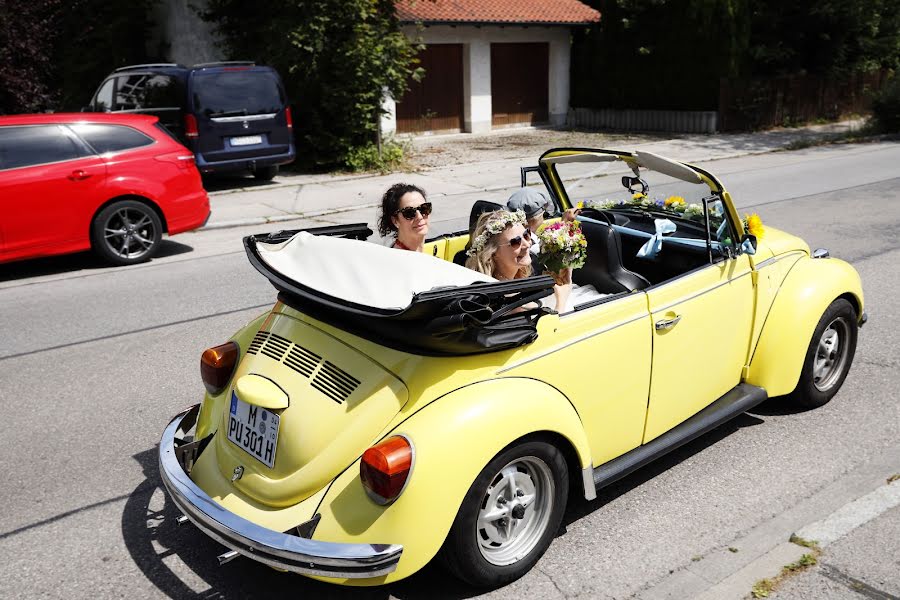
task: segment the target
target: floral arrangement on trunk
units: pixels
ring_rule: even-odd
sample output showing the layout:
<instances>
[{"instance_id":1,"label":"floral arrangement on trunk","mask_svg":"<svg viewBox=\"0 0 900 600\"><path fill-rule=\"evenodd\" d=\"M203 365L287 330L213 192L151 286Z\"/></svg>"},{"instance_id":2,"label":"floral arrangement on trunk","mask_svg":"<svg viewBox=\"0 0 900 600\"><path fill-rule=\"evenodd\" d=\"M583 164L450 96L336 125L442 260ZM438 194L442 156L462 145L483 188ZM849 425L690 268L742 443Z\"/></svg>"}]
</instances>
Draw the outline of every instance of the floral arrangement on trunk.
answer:
<instances>
[{"instance_id":1,"label":"floral arrangement on trunk","mask_svg":"<svg viewBox=\"0 0 900 600\"><path fill-rule=\"evenodd\" d=\"M560 221L543 225L538 232L540 247L539 257L546 269L554 273L559 273L568 268L579 268L584 265L587 254L587 242L578 221Z\"/></svg>"}]
</instances>

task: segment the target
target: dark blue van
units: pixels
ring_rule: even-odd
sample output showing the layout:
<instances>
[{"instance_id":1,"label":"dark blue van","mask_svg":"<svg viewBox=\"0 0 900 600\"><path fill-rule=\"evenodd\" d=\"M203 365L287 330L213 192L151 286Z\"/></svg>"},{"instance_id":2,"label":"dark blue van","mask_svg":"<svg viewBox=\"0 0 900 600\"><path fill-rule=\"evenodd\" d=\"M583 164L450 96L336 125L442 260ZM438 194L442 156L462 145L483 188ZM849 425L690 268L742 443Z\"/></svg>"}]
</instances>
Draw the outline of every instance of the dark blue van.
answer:
<instances>
[{"instance_id":1,"label":"dark blue van","mask_svg":"<svg viewBox=\"0 0 900 600\"><path fill-rule=\"evenodd\" d=\"M87 110L98 112L129 112L155 115L175 137L194 152L198 168L204 173L246 171L263 180L270 180L278 173L278 166L293 161L296 154L293 137L291 112L282 81L274 69L249 62L221 62L200 64L189 67L176 64L148 64L118 68L102 82Z\"/></svg>"}]
</instances>

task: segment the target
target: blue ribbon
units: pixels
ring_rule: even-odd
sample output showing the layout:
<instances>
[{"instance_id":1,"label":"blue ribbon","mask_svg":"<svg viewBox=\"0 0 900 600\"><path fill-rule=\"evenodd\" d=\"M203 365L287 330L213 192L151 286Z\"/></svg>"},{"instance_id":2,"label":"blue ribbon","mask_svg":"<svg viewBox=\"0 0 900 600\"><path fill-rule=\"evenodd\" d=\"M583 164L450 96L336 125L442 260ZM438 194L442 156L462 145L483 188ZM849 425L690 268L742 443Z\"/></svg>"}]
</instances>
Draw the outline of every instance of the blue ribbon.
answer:
<instances>
[{"instance_id":1,"label":"blue ribbon","mask_svg":"<svg viewBox=\"0 0 900 600\"><path fill-rule=\"evenodd\" d=\"M675 232L677 228L674 223L667 219L654 219L656 233L638 250L637 257L651 259L655 258L662 248L662 240L663 234Z\"/></svg>"}]
</instances>

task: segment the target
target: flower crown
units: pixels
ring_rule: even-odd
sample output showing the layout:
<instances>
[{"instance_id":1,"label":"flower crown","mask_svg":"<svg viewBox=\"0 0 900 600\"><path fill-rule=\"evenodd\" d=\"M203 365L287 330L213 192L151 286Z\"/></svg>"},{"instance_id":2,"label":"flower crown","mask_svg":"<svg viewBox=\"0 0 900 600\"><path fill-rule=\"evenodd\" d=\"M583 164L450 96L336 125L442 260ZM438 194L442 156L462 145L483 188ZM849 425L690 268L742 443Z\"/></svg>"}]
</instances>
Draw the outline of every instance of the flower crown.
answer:
<instances>
[{"instance_id":1,"label":"flower crown","mask_svg":"<svg viewBox=\"0 0 900 600\"><path fill-rule=\"evenodd\" d=\"M470 249L466 252L467 256L474 256L478 251L482 250L492 236L502 233L508 227L517 224L525 225L527 221L526 217L523 211L519 210L513 212L502 210L498 210L489 218L485 224L483 232L472 241Z\"/></svg>"}]
</instances>

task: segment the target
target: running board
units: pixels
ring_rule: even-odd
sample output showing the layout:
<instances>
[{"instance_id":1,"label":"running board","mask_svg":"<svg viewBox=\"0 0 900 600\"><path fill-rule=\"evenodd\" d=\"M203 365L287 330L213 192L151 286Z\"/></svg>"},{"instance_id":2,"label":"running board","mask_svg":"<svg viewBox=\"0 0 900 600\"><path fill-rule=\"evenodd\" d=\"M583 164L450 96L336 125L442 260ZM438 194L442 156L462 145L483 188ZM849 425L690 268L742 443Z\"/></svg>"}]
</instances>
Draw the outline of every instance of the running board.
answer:
<instances>
[{"instance_id":1,"label":"running board","mask_svg":"<svg viewBox=\"0 0 900 600\"><path fill-rule=\"evenodd\" d=\"M635 449L594 469L593 474L594 486L599 489L612 483L645 465L708 432L725 422L749 410L767 399L768 395L765 389L745 383L741 383L714 402L684 422L646 444Z\"/></svg>"}]
</instances>

